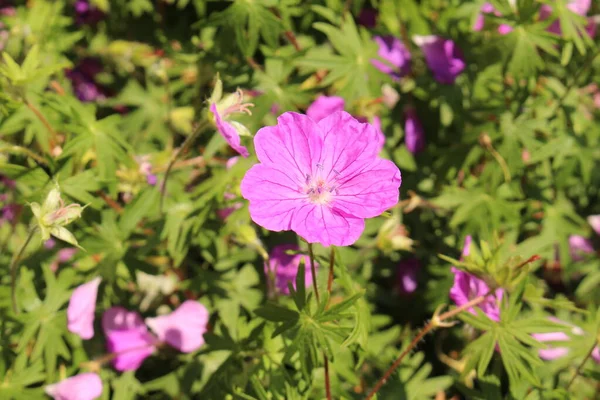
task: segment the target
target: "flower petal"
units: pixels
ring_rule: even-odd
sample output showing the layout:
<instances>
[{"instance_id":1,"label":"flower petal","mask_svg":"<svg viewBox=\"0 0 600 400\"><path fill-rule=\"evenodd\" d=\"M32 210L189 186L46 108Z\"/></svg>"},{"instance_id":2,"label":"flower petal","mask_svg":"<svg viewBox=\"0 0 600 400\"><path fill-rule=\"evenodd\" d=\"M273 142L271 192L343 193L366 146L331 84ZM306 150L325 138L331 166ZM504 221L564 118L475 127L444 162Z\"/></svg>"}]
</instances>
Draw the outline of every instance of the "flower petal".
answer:
<instances>
[{"instance_id":1,"label":"flower petal","mask_svg":"<svg viewBox=\"0 0 600 400\"><path fill-rule=\"evenodd\" d=\"M45 387L45 393L56 400L93 400L98 398L102 395L103 385L99 375L95 373L83 373L63 380L55 384L49 385Z\"/></svg>"},{"instance_id":2,"label":"flower petal","mask_svg":"<svg viewBox=\"0 0 600 400\"><path fill-rule=\"evenodd\" d=\"M292 221L292 229L309 243L319 243L326 247L331 245L342 246L347 246L353 244L361 235L365 225L363 218L357 218L345 214L339 210L332 209L326 206L308 203L295 211Z\"/></svg>"},{"instance_id":3,"label":"flower petal","mask_svg":"<svg viewBox=\"0 0 600 400\"><path fill-rule=\"evenodd\" d=\"M219 132L225 139L230 146L237 152L244 157L248 157L249 153L246 147L241 144L241 140L239 135L235 128L230 124L222 119L220 115L217 110L216 104L214 103L210 105L210 109L215 119L215 123Z\"/></svg>"},{"instance_id":4,"label":"flower petal","mask_svg":"<svg viewBox=\"0 0 600 400\"><path fill-rule=\"evenodd\" d=\"M342 97L336 96L327 96L321 95L315 99L311 105L306 109L306 114L316 122L318 122L322 119L334 112L343 111L345 106L345 101Z\"/></svg>"},{"instance_id":5,"label":"flower petal","mask_svg":"<svg viewBox=\"0 0 600 400\"><path fill-rule=\"evenodd\" d=\"M101 281L100 276L78 287L72 293L67 310L68 330L73 333L77 334L83 339L87 340L94 336L94 320L98 287Z\"/></svg>"}]
</instances>

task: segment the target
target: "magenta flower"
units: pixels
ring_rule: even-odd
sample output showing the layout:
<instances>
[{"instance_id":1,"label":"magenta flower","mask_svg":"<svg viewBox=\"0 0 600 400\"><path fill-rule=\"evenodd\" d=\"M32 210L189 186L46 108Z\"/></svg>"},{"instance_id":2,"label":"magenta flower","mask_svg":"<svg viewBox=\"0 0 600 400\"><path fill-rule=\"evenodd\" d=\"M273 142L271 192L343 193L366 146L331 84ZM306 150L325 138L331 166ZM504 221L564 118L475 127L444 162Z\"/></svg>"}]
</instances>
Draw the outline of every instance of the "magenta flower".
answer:
<instances>
[{"instance_id":1,"label":"magenta flower","mask_svg":"<svg viewBox=\"0 0 600 400\"><path fill-rule=\"evenodd\" d=\"M569 348L561 346L556 347L550 345L546 348L538 350L538 354L541 359L548 360L554 360L566 356L569 352ZM543 343L554 342L568 342L573 339L564 332L552 332L548 333L535 333L531 336L538 341ZM571 327L571 334L574 335L580 336L584 335L583 329L552 317L550 319L555 322ZM592 353L592 358L598 363L600 363L600 346L596 346Z\"/></svg>"},{"instance_id":2,"label":"magenta flower","mask_svg":"<svg viewBox=\"0 0 600 400\"><path fill-rule=\"evenodd\" d=\"M420 121L414 108L408 108L405 112L405 143L408 149L411 153L415 154L424 150L425 148L425 133L422 125Z\"/></svg>"},{"instance_id":3,"label":"magenta flower","mask_svg":"<svg viewBox=\"0 0 600 400\"><path fill-rule=\"evenodd\" d=\"M55 400L93 400L99 398L102 394L103 387L102 382L98 374L94 373L83 373L66 379L59 382L45 387L45 393Z\"/></svg>"},{"instance_id":4,"label":"magenta flower","mask_svg":"<svg viewBox=\"0 0 600 400\"><path fill-rule=\"evenodd\" d=\"M77 0L74 5L75 9L76 17L76 21L77 25L95 25L104 18L105 14L100 10L91 4L90 4L89 0Z\"/></svg>"},{"instance_id":5,"label":"magenta flower","mask_svg":"<svg viewBox=\"0 0 600 400\"><path fill-rule=\"evenodd\" d=\"M590 225L597 235L600 235L600 215L590 215L592 216L588 216L587 220Z\"/></svg>"},{"instance_id":6,"label":"magenta flower","mask_svg":"<svg viewBox=\"0 0 600 400\"><path fill-rule=\"evenodd\" d=\"M581 16L585 16L591 7L591 0L570 0L567 7L570 11ZM540 8L539 17L541 21L546 20L553 14L553 7L547 4L543 4ZM560 21L557 19L546 29L550 32L560 36L563 34L560 26ZM595 22L591 19L586 27L589 36L593 37L595 33Z\"/></svg>"},{"instance_id":7,"label":"magenta flower","mask_svg":"<svg viewBox=\"0 0 600 400\"><path fill-rule=\"evenodd\" d=\"M412 294L417 288L417 274L421 267L421 263L415 258L409 258L401 261L397 269L397 286L401 294L405 295Z\"/></svg>"},{"instance_id":8,"label":"magenta flower","mask_svg":"<svg viewBox=\"0 0 600 400\"><path fill-rule=\"evenodd\" d=\"M471 274L452 267L451 270L454 275L454 283L450 291L449 295L458 307L465 304L477 297L487 294L490 290L487 284L482 280ZM500 308L499 304L503 295L503 291L501 287L487 297L485 302L481 303L478 307L491 319L495 321L500 321ZM471 236L466 236L462 254L463 257L468 256L470 251ZM467 310L473 314L477 314L472 306Z\"/></svg>"},{"instance_id":9,"label":"magenta flower","mask_svg":"<svg viewBox=\"0 0 600 400\"><path fill-rule=\"evenodd\" d=\"M253 221L269 230L276 231L292 230L310 243L320 243L325 246L335 245L342 246L354 244L364 229L364 219L377 216L397 203L401 181L400 170L390 161L377 157L381 144L381 137L373 126L359 122L346 112L339 111L316 123L308 116L291 112L284 113L278 119L278 125L261 128L254 138L256 152L260 163L253 166L246 174L241 183L242 196L250 202L249 210Z\"/></svg>"},{"instance_id":10,"label":"magenta flower","mask_svg":"<svg viewBox=\"0 0 600 400\"><path fill-rule=\"evenodd\" d=\"M584 259L587 254L594 254L594 248L591 240L579 235L571 235L568 240L569 244L569 248L571 257L574 261L580 261Z\"/></svg>"},{"instance_id":11,"label":"magenta flower","mask_svg":"<svg viewBox=\"0 0 600 400\"><path fill-rule=\"evenodd\" d=\"M71 82L76 96L81 102L91 102L106 99L106 90L95 82L95 76L103 70L102 65L99 60L92 58L85 58L74 68L70 70L67 70L66 75Z\"/></svg>"},{"instance_id":12,"label":"magenta flower","mask_svg":"<svg viewBox=\"0 0 600 400\"><path fill-rule=\"evenodd\" d=\"M432 35L428 36L415 36L413 40L423 51L427 65L432 71L436 80L443 84L454 84L456 78L464 70L466 65L462 53L453 40L443 38L439 36Z\"/></svg>"},{"instance_id":13,"label":"magenta flower","mask_svg":"<svg viewBox=\"0 0 600 400\"><path fill-rule=\"evenodd\" d=\"M277 245L270 253L268 262L264 262L264 270L268 279L271 272L275 275L275 285L278 292L285 294L289 294L288 281L296 289L296 278L300 262L303 261L305 266L305 283L307 287L311 285L312 279L312 274L310 266L310 260L306 255L300 254L287 254L288 251L298 251L299 247L294 244ZM316 269L319 265L315 263Z\"/></svg>"},{"instance_id":14,"label":"magenta flower","mask_svg":"<svg viewBox=\"0 0 600 400\"><path fill-rule=\"evenodd\" d=\"M69 331L78 335L84 340L91 339L94 335L94 325L96 303L98 288L102 278L98 277L90 281L77 287L72 293L67 310L68 328Z\"/></svg>"},{"instance_id":15,"label":"magenta flower","mask_svg":"<svg viewBox=\"0 0 600 400\"><path fill-rule=\"evenodd\" d=\"M374 41L379 45L378 55L383 61L376 59L372 59L371 62L378 70L389 75L395 80L410 73L411 65L411 54L399 38L392 36L375 36Z\"/></svg>"},{"instance_id":16,"label":"magenta flower","mask_svg":"<svg viewBox=\"0 0 600 400\"><path fill-rule=\"evenodd\" d=\"M316 122L318 122L324 118L334 113L339 111L343 111L345 106L345 101L342 97L336 96L331 96L319 95L313 102L306 110L306 114L310 117Z\"/></svg>"},{"instance_id":17,"label":"magenta flower","mask_svg":"<svg viewBox=\"0 0 600 400\"><path fill-rule=\"evenodd\" d=\"M244 94L240 88L235 93L229 94L224 97L222 95L222 82L218 78L214 92L209 100L210 106L210 111L213 116L215 125L218 131L225 139L228 144L237 152L244 157L248 157L249 153L245 146L242 145L240 135L251 135L243 125L236 121L232 120L231 115L238 113L244 113L251 115L250 107L255 105L251 103L243 103L243 96Z\"/></svg>"},{"instance_id":18,"label":"magenta flower","mask_svg":"<svg viewBox=\"0 0 600 400\"><path fill-rule=\"evenodd\" d=\"M491 3L486 2L481 6L480 13L477 18L473 26L473 31L480 31L484 28L485 22L485 14L493 14L499 17L503 15L495 9ZM506 24L500 24L497 30L501 35L505 35L513 31L513 27Z\"/></svg>"},{"instance_id":19,"label":"magenta flower","mask_svg":"<svg viewBox=\"0 0 600 400\"><path fill-rule=\"evenodd\" d=\"M142 364L144 360L154 352L157 339L149 333L139 313L135 312L130 312L121 307L112 307L105 312L102 319L102 325L107 341L107 349L116 356L112 361L114 368L120 371L135 370Z\"/></svg>"},{"instance_id":20,"label":"magenta flower","mask_svg":"<svg viewBox=\"0 0 600 400\"><path fill-rule=\"evenodd\" d=\"M191 300L187 300L180 305L176 310L169 314L153 318L147 318L146 323L154 332L160 341L165 342L182 352L187 353L195 351L202 346L205 342L203 335L207 330L207 326L209 318L209 313L205 306L198 302Z\"/></svg>"}]
</instances>

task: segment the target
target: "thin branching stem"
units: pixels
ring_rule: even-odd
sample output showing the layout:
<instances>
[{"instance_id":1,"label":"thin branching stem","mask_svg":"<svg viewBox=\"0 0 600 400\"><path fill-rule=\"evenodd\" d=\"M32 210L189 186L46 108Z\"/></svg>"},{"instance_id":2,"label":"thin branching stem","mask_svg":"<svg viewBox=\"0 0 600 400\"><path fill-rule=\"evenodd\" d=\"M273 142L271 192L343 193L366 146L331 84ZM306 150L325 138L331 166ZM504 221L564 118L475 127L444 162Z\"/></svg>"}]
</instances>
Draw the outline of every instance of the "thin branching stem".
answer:
<instances>
[{"instance_id":1,"label":"thin branching stem","mask_svg":"<svg viewBox=\"0 0 600 400\"><path fill-rule=\"evenodd\" d=\"M17 306L16 291L16 284L18 268L18 264L26 248L30 242L32 240L36 230L35 228L31 228L25 241L17 253L13 257L10 265L11 281L11 296L13 312L17 315L19 311Z\"/></svg>"},{"instance_id":2,"label":"thin branching stem","mask_svg":"<svg viewBox=\"0 0 600 400\"><path fill-rule=\"evenodd\" d=\"M179 149L175 150L167 166L163 180L160 189L160 210L163 211L164 198L166 191L167 182L169 177L170 172L173 166L178 159L180 155L186 152L197 138L209 125L209 121L206 120L200 123L199 123L195 130L188 136L182 145Z\"/></svg>"},{"instance_id":3,"label":"thin branching stem","mask_svg":"<svg viewBox=\"0 0 600 400\"><path fill-rule=\"evenodd\" d=\"M584 365L591 356L593 352L597 345L597 344L596 340L587 353L586 356L579 365L576 370L573 376L569 382L566 388L568 390L574 382L577 377L580 373Z\"/></svg>"},{"instance_id":4,"label":"thin branching stem","mask_svg":"<svg viewBox=\"0 0 600 400\"><path fill-rule=\"evenodd\" d=\"M485 294L486 295L479 296L460 306L435 317L419 332L407 347L378 381L365 398L365 400L371 400L375 395L388 380L394 372L400 365L405 357L414 349L424 336L428 334L431 331L440 326L439 323L447 319L451 318L460 313L485 301L489 293Z\"/></svg>"}]
</instances>

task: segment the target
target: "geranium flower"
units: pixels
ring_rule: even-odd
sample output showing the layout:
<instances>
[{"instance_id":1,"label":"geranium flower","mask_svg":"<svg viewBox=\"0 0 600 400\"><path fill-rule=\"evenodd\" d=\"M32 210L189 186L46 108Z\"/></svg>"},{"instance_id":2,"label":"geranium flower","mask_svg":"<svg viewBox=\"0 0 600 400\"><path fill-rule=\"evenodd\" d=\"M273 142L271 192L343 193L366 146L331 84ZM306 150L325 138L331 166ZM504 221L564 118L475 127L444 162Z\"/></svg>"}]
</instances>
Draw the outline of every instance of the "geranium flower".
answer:
<instances>
[{"instance_id":1,"label":"geranium flower","mask_svg":"<svg viewBox=\"0 0 600 400\"><path fill-rule=\"evenodd\" d=\"M98 277L90 281L77 287L72 293L67 310L68 330L73 333L78 334L83 340L91 339L94 335L94 325L96 303L98 288L102 278Z\"/></svg>"},{"instance_id":2,"label":"geranium flower","mask_svg":"<svg viewBox=\"0 0 600 400\"><path fill-rule=\"evenodd\" d=\"M378 70L389 75L395 80L397 80L401 77L410 73L411 65L411 54L399 38L387 35L389 36L375 36L373 40L379 45L378 55L383 61L376 59L372 59L371 62Z\"/></svg>"},{"instance_id":3,"label":"geranium flower","mask_svg":"<svg viewBox=\"0 0 600 400\"><path fill-rule=\"evenodd\" d=\"M294 288L296 288L296 278L300 262L303 261L305 266L305 283L308 288L312 281L312 272L310 266L310 260L306 255L300 254L288 254L287 251L298 251L299 247L293 244L277 245L271 252L268 261L264 263L264 271L268 278L270 273L274 273L276 290L281 293L288 295L289 293L288 283L291 283ZM316 269L319 265L315 263Z\"/></svg>"},{"instance_id":4,"label":"geranium flower","mask_svg":"<svg viewBox=\"0 0 600 400\"><path fill-rule=\"evenodd\" d=\"M453 84L457 76L462 73L466 66L463 55L453 40L443 38L439 36L431 35L427 36L414 36L413 40L423 51L427 65L432 71L436 80L443 84Z\"/></svg>"},{"instance_id":5,"label":"geranium flower","mask_svg":"<svg viewBox=\"0 0 600 400\"><path fill-rule=\"evenodd\" d=\"M192 352L204 345L205 341L203 336L206 331L209 318L209 313L205 306L193 300L187 300L180 305L176 310L169 314L153 318L146 318L146 323L157 336L159 340L168 344L182 352L187 353Z\"/></svg>"},{"instance_id":6,"label":"geranium flower","mask_svg":"<svg viewBox=\"0 0 600 400\"><path fill-rule=\"evenodd\" d=\"M487 284L482 280L471 274L458 269L452 266L451 270L454 275L454 283L450 291L449 295L458 307L465 304L477 297L487 294L490 290ZM484 302L478 306L489 318L496 321L500 321L500 309L499 304L503 295L503 289L497 289L494 293L489 295ZM462 256L468 256L470 251L471 236L467 236L465 240ZM473 314L476 314L475 309L472 307L467 310Z\"/></svg>"},{"instance_id":7,"label":"geranium flower","mask_svg":"<svg viewBox=\"0 0 600 400\"><path fill-rule=\"evenodd\" d=\"M158 340L152 335L148 331L141 316L136 312L131 312L119 306L108 309L104 314L102 320L102 327L107 340L107 348L114 356L112 363L115 369L120 371L135 370L142 364L144 360L154 352L156 344Z\"/></svg>"},{"instance_id":8,"label":"geranium flower","mask_svg":"<svg viewBox=\"0 0 600 400\"><path fill-rule=\"evenodd\" d=\"M592 216L588 216L587 220L590 225L592 228L596 233L596 234L600 235L600 215L590 215Z\"/></svg>"},{"instance_id":9,"label":"geranium flower","mask_svg":"<svg viewBox=\"0 0 600 400\"><path fill-rule=\"evenodd\" d=\"M581 16L585 16L591 7L591 0L570 0L567 5L567 8L572 12ZM553 14L553 7L547 4L541 4L539 15L540 20L546 20ZM559 20L557 19L546 29L550 32L560 36L562 35L562 31ZM595 22L591 19L586 27L586 30L589 36L593 37L595 33Z\"/></svg>"},{"instance_id":10,"label":"geranium flower","mask_svg":"<svg viewBox=\"0 0 600 400\"><path fill-rule=\"evenodd\" d=\"M500 17L503 15L495 9L491 3L486 2L481 6L480 11L473 26L473 31L480 31L484 28L485 22L485 14L492 14L492 13L496 16ZM505 35L513 31L513 27L506 24L500 24L497 29L497 30L501 35Z\"/></svg>"},{"instance_id":11,"label":"geranium flower","mask_svg":"<svg viewBox=\"0 0 600 400\"><path fill-rule=\"evenodd\" d=\"M99 398L102 394L103 387L102 382L98 374L94 373L83 373L66 379L59 382L45 387L45 393L55 400L93 400Z\"/></svg>"},{"instance_id":12,"label":"geranium flower","mask_svg":"<svg viewBox=\"0 0 600 400\"><path fill-rule=\"evenodd\" d=\"M538 354L541 359L548 360L554 360L566 356L569 352L569 348L560 346L556 347L549 345L547 348L539 349ZM573 339L572 337L563 332L551 332L547 333L535 333L531 336L538 341L543 343L552 342L567 342ZM584 331L580 328L551 316L550 320L571 327L571 335L584 336ZM596 346L592 352L591 357L598 363L600 363L600 346Z\"/></svg>"},{"instance_id":13,"label":"geranium flower","mask_svg":"<svg viewBox=\"0 0 600 400\"><path fill-rule=\"evenodd\" d=\"M584 259L586 254L594 254L594 248L591 240L584 237L580 235L570 235L568 240L569 244L569 248L571 257L574 261L580 261Z\"/></svg>"},{"instance_id":14,"label":"geranium flower","mask_svg":"<svg viewBox=\"0 0 600 400\"><path fill-rule=\"evenodd\" d=\"M401 294L406 295L413 293L417 288L417 274L421 267L420 261L415 258L409 258L401 261L397 268L397 286Z\"/></svg>"},{"instance_id":15,"label":"geranium flower","mask_svg":"<svg viewBox=\"0 0 600 400\"><path fill-rule=\"evenodd\" d=\"M405 143L408 149L411 153L415 154L424 150L425 146L425 135L423 127L420 121L414 108L408 108L405 112Z\"/></svg>"},{"instance_id":16,"label":"geranium flower","mask_svg":"<svg viewBox=\"0 0 600 400\"><path fill-rule=\"evenodd\" d=\"M263 127L256 135L254 141L259 163L253 166L246 174L241 183L242 196L250 201L250 213L254 222L272 231L292 230L310 243L320 243L325 246L334 245L343 246L352 244L359 238L364 228L364 219L377 216L397 203L401 181L400 170L390 161L377 157L381 144L381 137L373 126L359 122L346 112L339 111L315 123L313 119L305 115L289 112L280 115L277 126Z\"/></svg>"},{"instance_id":17,"label":"geranium flower","mask_svg":"<svg viewBox=\"0 0 600 400\"><path fill-rule=\"evenodd\" d=\"M339 111L343 111L345 106L345 101L342 97L336 96L331 96L319 95L313 102L306 110L306 114L310 117L316 122L318 122L324 118L334 113Z\"/></svg>"}]
</instances>

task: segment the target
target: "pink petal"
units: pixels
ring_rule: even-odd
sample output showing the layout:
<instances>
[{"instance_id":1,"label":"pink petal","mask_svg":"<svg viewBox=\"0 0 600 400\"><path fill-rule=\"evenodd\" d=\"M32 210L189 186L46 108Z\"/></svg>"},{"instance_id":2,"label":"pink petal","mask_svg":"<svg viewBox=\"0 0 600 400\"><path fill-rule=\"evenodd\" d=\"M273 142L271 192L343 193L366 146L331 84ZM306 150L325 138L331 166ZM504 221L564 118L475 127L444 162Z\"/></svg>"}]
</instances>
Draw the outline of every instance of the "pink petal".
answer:
<instances>
[{"instance_id":1,"label":"pink petal","mask_svg":"<svg viewBox=\"0 0 600 400\"><path fill-rule=\"evenodd\" d=\"M320 120L334 112L343 111L345 105L345 101L342 97L334 96L327 96L321 95L315 99L311 105L306 109L306 114L316 122L320 121Z\"/></svg>"},{"instance_id":2,"label":"pink petal","mask_svg":"<svg viewBox=\"0 0 600 400\"><path fill-rule=\"evenodd\" d=\"M562 332L551 332L547 333L535 333L531 336L540 342L553 342L568 341L571 339L570 338L566 333Z\"/></svg>"},{"instance_id":3,"label":"pink petal","mask_svg":"<svg viewBox=\"0 0 600 400\"><path fill-rule=\"evenodd\" d=\"M404 294L410 294L414 292L417 288L417 276L418 272L421 267L420 261L415 258L409 258L411 259L402 260L398 266L397 271L397 283L401 293Z\"/></svg>"},{"instance_id":4,"label":"pink petal","mask_svg":"<svg viewBox=\"0 0 600 400\"><path fill-rule=\"evenodd\" d=\"M310 261L308 256L301 254L287 254L287 250L299 250L298 246L294 244L277 245L270 253L268 262L265 262L264 267L265 273L268 280L271 270L275 275L275 284L278 291L284 294L289 294L288 283L292 283L293 287L296 288L296 278L300 262L304 260L305 270L305 283L306 287L310 287L312 280L312 272L310 266ZM318 263L315 263L315 268L318 268Z\"/></svg>"},{"instance_id":5,"label":"pink petal","mask_svg":"<svg viewBox=\"0 0 600 400\"><path fill-rule=\"evenodd\" d=\"M147 357L154 353L156 338L148 332L146 327L139 313L135 312L130 312L121 307L112 307L105 312L102 319L103 330L107 339L107 347L109 351L116 354L113 363L114 368L120 371L133 370L137 369Z\"/></svg>"},{"instance_id":6,"label":"pink petal","mask_svg":"<svg viewBox=\"0 0 600 400\"><path fill-rule=\"evenodd\" d=\"M217 110L216 104L212 103L209 110L213 113L215 119L215 123L219 132L225 139L230 146L237 152L244 157L248 157L249 153L246 147L241 144L241 140L239 135L235 128L230 124L222 119L220 115Z\"/></svg>"},{"instance_id":7,"label":"pink petal","mask_svg":"<svg viewBox=\"0 0 600 400\"><path fill-rule=\"evenodd\" d=\"M600 235L600 215L590 215L592 216L588 216L587 220L590 225L597 235Z\"/></svg>"},{"instance_id":8,"label":"pink petal","mask_svg":"<svg viewBox=\"0 0 600 400\"><path fill-rule=\"evenodd\" d=\"M335 199L332 204L333 207L355 217L364 218L369 218L377 216L397 204L399 197L399 189L401 182L400 172L396 165L389 160L381 159L376 159L374 162L366 166L360 172L348 177L343 177L339 179L339 185L336 192Z\"/></svg>"},{"instance_id":9,"label":"pink petal","mask_svg":"<svg viewBox=\"0 0 600 400\"><path fill-rule=\"evenodd\" d=\"M470 248L472 241L472 237L471 235L467 235L465 238L465 239L462 252L462 257L466 257L469 256L470 252Z\"/></svg>"},{"instance_id":10,"label":"pink petal","mask_svg":"<svg viewBox=\"0 0 600 400\"><path fill-rule=\"evenodd\" d=\"M538 352L540 358L546 360L552 360L557 359L563 357L567 355L569 351L569 349L564 347L556 347L558 348L539 349Z\"/></svg>"},{"instance_id":11,"label":"pink petal","mask_svg":"<svg viewBox=\"0 0 600 400\"><path fill-rule=\"evenodd\" d=\"M308 203L295 212L292 222L292 229L309 243L320 243L324 246L336 245L337 246L345 246L353 244L360 236L364 228L364 220L360 218L356 218L325 206Z\"/></svg>"},{"instance_id":12,"label":"pink petal","mask_svg":"<svg viewBox=\"0 0 600 400\"><path fill-rule=\"evenodd\" d=\"M102 382L98 374L94 373L83 373L66 379L59 382L45 387L45 393L55 400L93 400L98 398L101 396L103 388Z\"/></svg>"},{"instance_id":13,"label":"pink petal","mask_svg":"<svg viewBox=\"0 0 600 400\"><path fill-rule=\"evenodd\" d=\"M170 314L153 318L147 318L146 323L157 335L160 340L165 342L182 352L187 353L195 351L205 343L203 335L206 331L209 318L209 313L205 306L193 300L188 300L183 303L174 311Z\"/></svg>"},{"instance_id":14,"label":"pink petal","mask_svg":"<svg viewBox=\"0 0 600 400\"><path fill-rule=\"evenodd\" d=\"M102 278L98 277L78 287L72 293L67 310L68 330L73 333L77 334L83 339L91 339L94 335L94 322L97 294L99 285Z\"/></svg>"}]
</instances>

